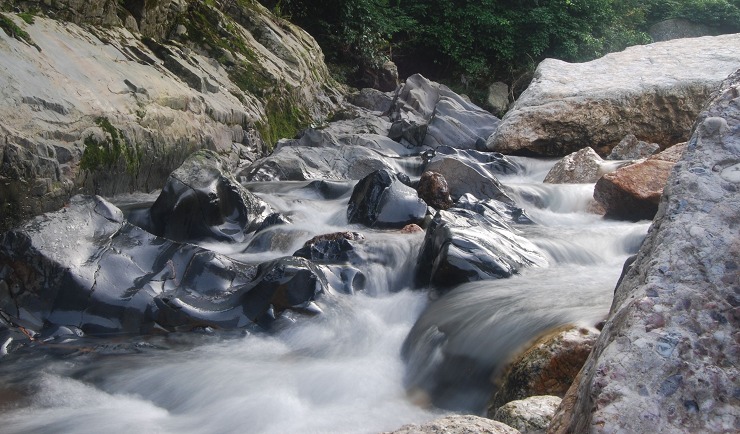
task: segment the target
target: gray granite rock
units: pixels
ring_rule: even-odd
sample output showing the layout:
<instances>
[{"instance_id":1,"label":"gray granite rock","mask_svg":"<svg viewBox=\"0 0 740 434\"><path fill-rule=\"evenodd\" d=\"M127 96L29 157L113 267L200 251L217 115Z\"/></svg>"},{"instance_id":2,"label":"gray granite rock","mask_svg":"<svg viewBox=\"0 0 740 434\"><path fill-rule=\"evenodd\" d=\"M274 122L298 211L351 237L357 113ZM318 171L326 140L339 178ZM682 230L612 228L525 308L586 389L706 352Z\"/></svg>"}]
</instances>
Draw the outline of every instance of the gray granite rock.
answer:
<instances>
[{"instance_id":1,"label":"gray granite rock","mask_svg":"<svg viewBox=\"0 0 740 434\"><path fill-rule=\"evenodd\" d=\"M518 434L519 431L500 422L472 415L463 415L459 416L449 416L423 424L415 424L405 425L394 431L383 434Z\"/></svg>"},{"instance_id":2,"label":"gray granite rock","mask_svg":"<svg viewBox=\"0 0 740 434\"><path fill-rule=\"evenodd\" d=\"M512 401L497 409L493 419L500 422L517 429L523 434L541 434L545 432L562 399L556 396L534 396L521 400Z\"/></svg>"},{"instance_id":3,"label":"gray granite rock","mask_svg":"<svg viewBox=\"0 0 740 434\"><path fill-rule=\"evenodd\" d=\"M545 177L544 182L557 184L564 183L594 183L604 174L617 168L617 165L606 165L601 157L591 148L587 147L566 156L555 164Z\"/></svg>"},{"instance_id":4,"label":"gray granite rock","mask_svg":"<svg viewBox=\"0 0 740 434\"><path fill-rule=\"evenodd\" d=\"M609 318L595 347L581 374L581 380L566 394L576 396L573 405L562 407L551 424L550 432L564 433L679 432L730 433L740 431L740 359L738 301L740 274L740 140L740 74L739 70L726 80L697 121L686 152L671 174L662 196L658 213L640 251L616 290Z\"/></svg>"},{"instance_id":5,"label":"gray granite rock","mask_svg":"<svg viewBox=\"0 0 740 434\"><path fill-rule=\"evenodd\" d=\"M634 134L628 134L621 140L617 146L612 149L611 153L607 156L606 160L632 160L649 157L660 150L660 145L639 140Z\"/></svg>"}]
</instances>

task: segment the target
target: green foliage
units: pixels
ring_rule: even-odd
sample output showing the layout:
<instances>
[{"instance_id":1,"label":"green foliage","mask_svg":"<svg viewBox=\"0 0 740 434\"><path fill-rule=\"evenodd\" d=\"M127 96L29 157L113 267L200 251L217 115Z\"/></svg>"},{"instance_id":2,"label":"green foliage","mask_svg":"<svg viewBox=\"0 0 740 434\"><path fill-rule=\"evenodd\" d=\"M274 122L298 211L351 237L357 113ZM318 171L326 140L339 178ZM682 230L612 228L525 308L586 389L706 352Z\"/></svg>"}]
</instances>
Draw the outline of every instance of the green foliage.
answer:
<instances>
[{"instance_id":1,"label":"green foliage","mask_svg":"<svg viewBox=\"0 0 740 434\"><path fill-rule=\"evenodd\" d=\"M18 14L19 17L25 21L28 25L34 24L35 20L35 14L32 12L22 12Z\"/></svg>"},{"instance_id":2,"label":"green foliage","mask_svg":"<svg viewBox=\"0 0 740 434\"><path fill-rule=\"evenodd\" d=\"M299 130L307 125L310 121L309 116L299 108L299 105L289 98L285 99L279 99L275 98L268 101L265 107L266 118L256 126L262 138L271 150L279 139L294 137Z\"/></svg>"},{"instance_id":3,"label":"green foliage","mask_svg":"<svg viewBox=\"0 0 740 434\"><path fill-rule=\"evenodd\" d=\"M4 14L0 13L0 26L5 32L5 33L14 38L22 41L34 47L39 51L41 51L40 47L33 41L28 33L17 25L15 23L13 20Z\"/></svg>"}]
</instances>

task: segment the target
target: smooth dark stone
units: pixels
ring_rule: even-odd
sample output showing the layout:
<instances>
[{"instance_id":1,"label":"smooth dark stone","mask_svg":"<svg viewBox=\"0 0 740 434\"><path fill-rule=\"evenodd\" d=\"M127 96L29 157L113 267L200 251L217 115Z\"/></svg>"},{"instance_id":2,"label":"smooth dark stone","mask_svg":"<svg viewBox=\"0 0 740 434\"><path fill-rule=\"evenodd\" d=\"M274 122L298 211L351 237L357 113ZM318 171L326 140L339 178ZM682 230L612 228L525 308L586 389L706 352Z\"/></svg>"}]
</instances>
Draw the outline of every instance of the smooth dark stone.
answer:
<instances>
[{"instance_id":1,"label":"smooth dark stone","mask_svg":"<svg viewBox=\"0 0 740 434\"><path fill-rule=\"evenodd\" d=\"M133 223L152 233L175 241L190 242L208 241L231 242L243 242L247 233L255 231L262 226L264 221L273 211L267 204L240 185L232 176L227 174L219 156L211 151L204 150L191 155L180 167L171 174L161 193L150 209L148 215L140 213L129 215Z\"/></svg>"},{"instance_id":2,"label":"smooth dark stone","mask_svg":"<svg viewBox=\"0 0 740 434\"><path fill-rule=\"evenodd\" d=\"M98 197L75 196L65 209L36 218L20 228L6 233L0 239L0 281L14 291L0 291L0 308L18 324L37 330L50 330L55 326L77 327L87 334L100 335L127 333L149 333L156 329L175 331L211 327L221 329L243 328L255 324L266 327L286 309L307 314L321 311L311 302L328 289L323 271L309 261L301 258L286 257L258 265L245 264L195 245L180 243L153 235L125 221L120 210Z\"/></svg>"},{"instance_id":3,"label":"smooth dark stone","mask_svg":"<svg viewBox=\"0 0 740 434\"><path fill-rule=\"evenodd\" d=\"M380 170L372 173L358 182L354 189L348 205L347 215L349 223L360 223L370 227L387 228L401 228L411 223L421 224L427 212L427 205L417 195L415 190L403 184L396 175L386 170Z\"/></svg>"}]
</instances>

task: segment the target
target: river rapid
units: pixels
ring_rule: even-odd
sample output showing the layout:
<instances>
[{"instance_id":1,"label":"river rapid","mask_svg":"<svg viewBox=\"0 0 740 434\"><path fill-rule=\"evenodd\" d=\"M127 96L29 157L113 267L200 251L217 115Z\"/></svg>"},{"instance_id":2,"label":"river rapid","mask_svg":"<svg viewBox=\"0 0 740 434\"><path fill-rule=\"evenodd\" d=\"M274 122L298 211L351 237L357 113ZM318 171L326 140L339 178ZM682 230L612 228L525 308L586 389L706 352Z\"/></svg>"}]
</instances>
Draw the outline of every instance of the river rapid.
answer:
<instances>
[{"instance_id":1,"label":"river rapid","mask_svg":"<svg viewBox=\"0 0 740 434\"><path fill-rule=\"evenodd\" d=\"M364 291L339 296L321 315L309 318L287 315L279 320L268 335L260 331L176 333L148 336L84 339L64 345L20 349L0 358L0 432L7 433L288 433L369 433L395 429L404 424L427 421L454 412L482 413L492 389L486 377L526 343L549 328L568 323L593 325L605 318L625 259L638 250L650 222L612 222L587 212L594 185L545 185L541 181L554 162L512 157L525 170L515 175L501 175L499 179L535 224L514 226L521 234L545 252L550 266L527 269L512 278L465 283L437 298L427 291L411 290L415 263L425 234L403 234L347 224L346 208L350 193L329 201L303 188L306 182L250 183L247 187L293 221L291 234L271 243L269 252L256 247L243 253L244 245L203 245L238 260L267 259L290 255L312 236L346 230L361 232L372 247ZM488 367L471 373L448 361L458 358ZM429 384L439 392L435 398L428 395ZM118 199L118 205L130 204L132 198ZM446 335L443 345L438 337L441 329Z\"/></svg>"}]
</instances>

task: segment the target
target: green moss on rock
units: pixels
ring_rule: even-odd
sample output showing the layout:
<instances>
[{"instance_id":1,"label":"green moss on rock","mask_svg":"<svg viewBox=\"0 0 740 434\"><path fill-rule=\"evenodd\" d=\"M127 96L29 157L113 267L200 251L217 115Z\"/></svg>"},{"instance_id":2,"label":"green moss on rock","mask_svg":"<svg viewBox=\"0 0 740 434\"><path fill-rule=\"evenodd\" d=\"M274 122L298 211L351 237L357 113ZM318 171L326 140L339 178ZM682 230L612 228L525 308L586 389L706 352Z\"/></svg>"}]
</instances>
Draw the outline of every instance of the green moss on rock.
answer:
<instances>
[{"instance_id":1,"label":"green moss on rock","mask_svg":"<svg viewBox=\"0 0 740 434\"><path fill-rule=\"evenodd\" d=\"M84 139L85 148L81 158L80 167L86 170L93 171L105 168L111 169L120 163L124 165L126 172L132 175L136 174L141 164L141 153L138 147L134 144L130 144L123 135L122 131L113 126L108 119L104 117L96 118L95 123L103 130L106 136L105 140L100 141L91 135Z\"/></svg>"},{"instance_id":2,"label":"green moss on rock","mask_svg":"<svg viewBox=\"0 0 740 434\"><path fill-rule=\"evenodd\" d=\"M265 106L265 119L257 124L257 129L262 138L271 150L279 139L294 137L298 131L305 127L310 123L310 119L309 115L289 98L283 99L274 98L269 100Z\"/></svg>"}]
</instances>

